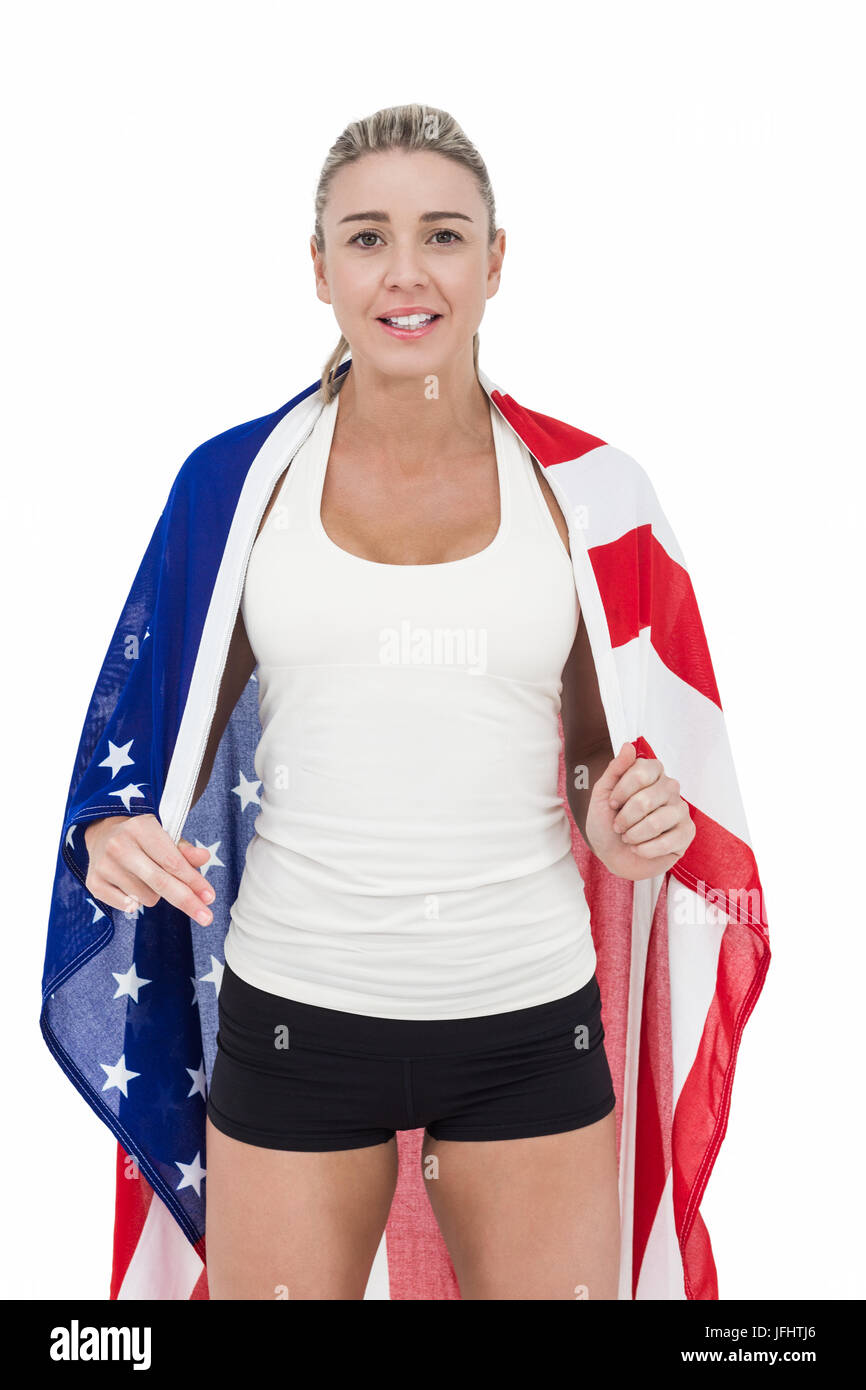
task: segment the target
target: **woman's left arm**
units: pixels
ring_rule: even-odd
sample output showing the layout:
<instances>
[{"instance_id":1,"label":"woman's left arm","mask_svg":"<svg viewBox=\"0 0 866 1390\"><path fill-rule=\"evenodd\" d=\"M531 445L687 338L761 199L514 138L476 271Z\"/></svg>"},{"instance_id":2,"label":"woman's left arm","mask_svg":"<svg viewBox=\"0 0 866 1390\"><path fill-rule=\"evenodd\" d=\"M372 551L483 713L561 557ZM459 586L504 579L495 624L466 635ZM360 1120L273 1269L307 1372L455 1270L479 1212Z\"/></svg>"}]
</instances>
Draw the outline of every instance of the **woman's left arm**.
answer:
<instances>
[{"instance_id":1,"label":"woman's left arm","mask_svg":"<svg viewBox=\"0 0 866 1390\"><path fill-rule=\"evenodd\" d=\"M581 611L576 639L562 675L562 715L569 805L580 832L590 848L612 873L634 881L664 873L678 860L692 842L696 830L676 780L668 776L659 760L639 758L632 744L625 743L614 758L584 619Z\"/></svg>"},{"instance_id":2,"label":"woman's left arm","mask_svg":"<svg viewBox=\"0 0 866 1390\"><path fill-rule=\"evenodd\" d=\"M587 816L586 837L593 850L612 873L635 881L664 873L675 864L692 842L697 831L686 802L681 796L679 782L667 775L660 759L639 758L632 743L626 741L593 786Z\"/></svg>"}]
</instances>

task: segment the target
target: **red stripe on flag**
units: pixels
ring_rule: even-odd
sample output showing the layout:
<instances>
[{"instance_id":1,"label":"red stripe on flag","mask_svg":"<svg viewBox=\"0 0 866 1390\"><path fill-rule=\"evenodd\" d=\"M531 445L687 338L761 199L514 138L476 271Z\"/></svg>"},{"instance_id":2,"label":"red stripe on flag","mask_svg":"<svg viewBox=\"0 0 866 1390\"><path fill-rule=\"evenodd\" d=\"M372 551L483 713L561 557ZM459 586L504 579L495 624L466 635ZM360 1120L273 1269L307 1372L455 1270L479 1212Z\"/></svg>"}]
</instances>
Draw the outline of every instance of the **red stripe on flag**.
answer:
<instances>
[{"instance_id":1,"label":"red stripe on flag","mask_svg":"<svg viewBox=\"0 0 866 1390\"><path fill-rule=\"evenodd\" d=\"M153 1189L141 1172L135 1159L128 1156L118 1142L116 1158L116 1188L112 1272L109 1299L116 1299L142 1233L151 1203L154 1198Z\"/></svg>"},{"instance_id":2,"label":"red stripe on flag","mask_svg":"<svg viewBox=\"0 0 866 1390\"><path fill-rule=\"evenodd\" d=\"M761 992L770 960L763 893L751 848L690 805L697 832L690 848L667 873L662 891L666 898L671 877L677 878L729 916L719 952L715 993L707 1015L696 1058L682 1088L670 1128L674 1216L683 1262L685 1292L688 1299L718 1299L718 1282L709 1236L698 1209L725 1133L740 1037ZM643 1023L648 1005L645 986L644 1013L642 1021L636 1144L644 1144L638 1159L641 1173L649 1157L653 1179L649 1194L635 1193L635 1228L648 1238L653 1200L657 1206L657 1165L653 1148L654 1071L645 1058ZM655 757L650 744L641 736L633 741L639 757ZM655 1011L670 993L667 984L649 1004ZM655 935L660 903L652 924ZM643 1257L645 1238L639 1250Z\"/></svg>"},{"instance_id":3,"label":"red stripe on flag","mask_svg":"<svg viewBox=\"0 0 866 1390\"><path fill-rule=\"evenodd\" d=\"M685 1292L688 1299L718 1299L718 1280L709 1236L698 1209L726 1130L739 1038L760 994L770 959L763 892L751 848L688 803L697 831L691 846L667 874L654 917L644 994L639 1067L636 1127L636 1167L642 1179L634 1195L633 1296L669 1164L672 1168L674 1217L683 1263ZM711 905L719 906L731 920L726 925L720 949L715 994L706 1019L697 1055L670 1121L658 1102L665 1089L659 1082L664 1059L650 1056L645 1024L669 999L669 981L660 981L658 941L663 901L666 926L670 877L679 879ZM639 757L656 756L646 739L632 740ZM670 1155L660 1153L661 1137L667 1131L671 1136Z\"/></svg>"},{"instance_id":4,"label":"red stripe on flag","mask_svg":"<svg viewBox=\"0 0 866 1390\"><path fill-rule=\"evenodd\" d=\"M762 931L767 931L766 905L755 858L750 846L685 799L697 831L692 843L670 870L673 875L712 906L717 907L729 917ZM655 759L656 754L643 735L631 740L639 758ZM675 775L675 769L666 769L667 775Z\"/></svg>"},{"instance_id":5,"label":"red stripe on flag","mask_svg":"<svg viewBox=\"0 0 866 1390\"><path fill-rule=\"evenodd\" d=\"M135 1160L129 1157L118 1142L117 1147L115 1213L112 1272L109 1299L117 1300L133 1257L136 1253L152 1203L157 1199L149 1182L140 1171ZM209 1296L205 1259L205 1236L193 1246L203 1265L202 1272L189 1297L193 1300L208 1300ZM158 1287L160 1270L154 1270L154 1288Z\"/></svg>"},{"instance_id":6,"label":"red stripe on flag","mask_svg":"<svg viewBox=\"0 0 866 1390\"><path fill-rule=\"evenodd\" d=\"M399 1173L386 1228L386 1243L391 1300L460 1300L459 1287L450 1257L427 1195L421 1164L421 1153L424 1133L423 1129L397 1132Z\"/></svg>"},{"instance_id":7,"label":"red stripe on flag","mask_svg":"<svg viewBox=\"0 0 866 1390\"><path fill-rule=\"evenodd\" d=\"M540 465L545 468L559 463L573 460L606 443L603 439L569 425L552 417L522 407L510 395L494 390L491 394L491 398L509 423L517 432Z\"/></svg>"},{"instance_id":8,"label":"red stripe on flag","mask_svg":"<svg viewBox=\"0 0 866 1390\"><path fill-rule=\"evenodd\" d=\"M730 922L725 930L720 951L715 994L707 1016L696 1059L685 1082L673 1117L672 1136L673 1197L675 1220L684 1266L685 1289L688 1299L718 1299L718 1283L708 1234L698 1209L727 1127L738 1048L744 1027L761 992L771 956L767 938L750 927Z\"/></svg>"},{"instance_id":9,"label":"red stripe on flag","mask_svg":"<svg viewBox=\"0 0 866 1390\"><path fill-rule=\"evenodd\" d=\"M670 986L668 960L666 881L657 900L647 950L640 1031L635 1129L635 1172L641 1175L634 1192L632 1250L632 1298L635 1298L644 1255L663 1193L671 1159L669 1140L673 1082L670 1023ZM648 1027L648 1019L653 1019L652 1036Z\"/></svg>"},{"instance_id":10,"label":"red stripe on flag","mask_svg":"<svg viewBox=\"0 0 866 1390\"><path fill-rule=\"evenodd\" d=\"M741 923L766 932L768 928L765 900L755 858L750 847L711 818L687 801L697 831L691 844L671 869L674 876L727 916Z\"/></svg>"},{"instance_id":11,"label":"red stripe on flag","mask_svg":"<svg viewBox=\"0 0 866 1390\"><path fill-rule=\"evenodd\" d=\"M680 678L722 708L703 625L689 575L683 567L670 557L654 535L650 524L646 523L629 531L614 541L589 548L588 552L606 615L611 644L616 648L634 639L644 627L650 627L650 640L661 661Z\"/></svg>"},{"instance_id":12,"label":"red stripe on flag","mask_svg":"<svg viewBox=\"0 0 866 1390\"><path fill-rule=\"evenodd\" d=\"M199 1255L203 1262L203 1267L202 1272L190 1296L191 1300L209 1300L209 1289L207 1275L205 1256L205 1237L202 1237L196 1244L194 1248Z\"/></svg>"}]
</instances>

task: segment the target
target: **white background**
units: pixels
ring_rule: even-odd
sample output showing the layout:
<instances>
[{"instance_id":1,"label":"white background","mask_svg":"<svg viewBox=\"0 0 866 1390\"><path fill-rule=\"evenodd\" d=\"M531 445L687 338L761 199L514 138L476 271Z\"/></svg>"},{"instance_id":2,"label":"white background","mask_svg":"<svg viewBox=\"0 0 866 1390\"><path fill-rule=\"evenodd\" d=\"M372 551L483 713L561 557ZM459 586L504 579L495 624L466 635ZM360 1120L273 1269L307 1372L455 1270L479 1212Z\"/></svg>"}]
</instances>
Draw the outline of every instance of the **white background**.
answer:
<instances>
[{"instance_id":1,"label":"white background","mask_svg":"<svg viewBox=\"0 0 866 1390\"><path fill-rule=\"evenodd\" d=\"M68 784L84 714L115 621L176 471L195 445L232 425L271 412L316 379L339 334L331 309L316 299L309 248L315 186L326 152L347 122L411 100L452 111L487 162L507 243L502 283L481 324L481 367L520 402L573 423L631 453L646 467L686 555L705 623L767 902L774 961L741 1045L728 1132L703 1204L724 1298L863 1297L863 1217L863 765L861 759L864 374L862 7L839 3L641 3L430 6L191 2L20 5L5 21L2 47L5 582L5 959L0 1058L3 1068L3 1294L8 1297L108 1296L116 1142L61 1072L38 1033L40 986L52 876Z\"/></svg>"}]
</instances>

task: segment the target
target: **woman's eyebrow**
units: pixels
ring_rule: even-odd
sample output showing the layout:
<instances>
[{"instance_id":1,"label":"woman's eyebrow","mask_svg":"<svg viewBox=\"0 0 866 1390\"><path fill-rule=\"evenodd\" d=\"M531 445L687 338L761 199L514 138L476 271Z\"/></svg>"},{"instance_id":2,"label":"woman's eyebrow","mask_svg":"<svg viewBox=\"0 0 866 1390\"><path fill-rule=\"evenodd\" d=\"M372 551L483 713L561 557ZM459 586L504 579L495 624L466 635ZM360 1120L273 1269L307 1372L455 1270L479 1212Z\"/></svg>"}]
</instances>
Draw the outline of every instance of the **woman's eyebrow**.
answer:
<instances>
[{"instance_id":1,"label":"woman's eyebrow","mask_svg":"<svg viewBox=\"0 0 866 1390\"><path fill-rule=\"evenodd\" d=\"M375 210L347 215L339 220L338 225L346 222L357 221L377 221L389 224L391 220L387 212ZM424 223L446 219L461 219L472 223L472 218L462 212L448 211L433 211L419 215L419 221Z\"/></svg>"}]
</instances>

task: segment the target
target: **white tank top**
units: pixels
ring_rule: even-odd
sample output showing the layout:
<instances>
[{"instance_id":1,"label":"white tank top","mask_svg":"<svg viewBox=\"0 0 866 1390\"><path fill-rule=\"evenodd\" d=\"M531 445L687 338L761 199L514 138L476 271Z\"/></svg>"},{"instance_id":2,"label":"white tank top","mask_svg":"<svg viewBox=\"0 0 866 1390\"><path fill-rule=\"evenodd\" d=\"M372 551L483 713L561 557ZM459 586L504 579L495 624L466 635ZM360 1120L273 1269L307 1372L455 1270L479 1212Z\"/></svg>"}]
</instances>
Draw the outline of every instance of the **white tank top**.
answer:
<instances>
[{"instance_id":1,"label":"white tank top","mask_svg":"<svg viewBox=\"0 0 866 1390\"><path fill-rule=\"evenodd\" d=\"M345 551L328 537L321 520L321 500L340 394L328 404L292 461L276 502L251 551L241 603L246 630L256 659L261 735L254 762L261 801L226 939L225 960L240 977L263 990L314 1005L382 1017L438 1020L511 1011L560 998L586 985L597 967L583 882L573 857L568 820L558 790L561 673L577 631L578 609L572 565L535 477L530 452L490 405L500 490L500 528L490 544L472 556L437 564L397 565L370 561Z\"/></svg>"}]
</instances>

